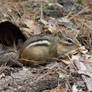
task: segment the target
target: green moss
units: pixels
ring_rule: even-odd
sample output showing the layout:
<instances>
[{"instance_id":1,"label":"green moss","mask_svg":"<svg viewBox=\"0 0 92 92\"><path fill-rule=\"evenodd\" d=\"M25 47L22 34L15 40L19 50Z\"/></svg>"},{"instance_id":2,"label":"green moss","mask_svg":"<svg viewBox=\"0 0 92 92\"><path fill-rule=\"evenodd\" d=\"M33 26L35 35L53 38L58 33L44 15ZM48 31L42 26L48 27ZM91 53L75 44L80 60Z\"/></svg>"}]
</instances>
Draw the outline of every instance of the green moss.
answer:
<instances>
[{"instance_id":1,"label":"green moss","mask_svg":"<svg viewBox=\"0 0 92 92\"><path fill-rule=\"evenodd\" d=\"M82 4L83 0L78 0L76 1L80 4Z\"/></svg>"},{"instance_id":2,"label":"green moss","mask_svg":"<svg viewBox=\"0 0 92 92\"><path fill-rule=\"evenodd\" d=\"M43 87L45 88L39 89L35 92L40 92L49 88L48 86Z\"/></svg>"}]
</instances>

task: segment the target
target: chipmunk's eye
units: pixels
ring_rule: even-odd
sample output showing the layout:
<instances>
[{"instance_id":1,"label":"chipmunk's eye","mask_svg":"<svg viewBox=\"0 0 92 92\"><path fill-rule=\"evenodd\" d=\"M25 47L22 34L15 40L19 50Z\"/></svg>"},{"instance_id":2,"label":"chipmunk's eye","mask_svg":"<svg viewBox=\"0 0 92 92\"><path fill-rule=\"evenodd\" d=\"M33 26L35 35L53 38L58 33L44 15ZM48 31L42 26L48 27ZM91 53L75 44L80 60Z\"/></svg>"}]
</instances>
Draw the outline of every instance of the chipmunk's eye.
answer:
<instances>
[{"instance_id":1,"label":"chipmunk's eye","mask_svg":"<svg viewBox=\"0 0 92 92\"><path fill-rule=\"evenodd\" d=\"M68 39L68 41L67 39L68 43L72 43L72 39Z\"/></svg>"}]
</instances>

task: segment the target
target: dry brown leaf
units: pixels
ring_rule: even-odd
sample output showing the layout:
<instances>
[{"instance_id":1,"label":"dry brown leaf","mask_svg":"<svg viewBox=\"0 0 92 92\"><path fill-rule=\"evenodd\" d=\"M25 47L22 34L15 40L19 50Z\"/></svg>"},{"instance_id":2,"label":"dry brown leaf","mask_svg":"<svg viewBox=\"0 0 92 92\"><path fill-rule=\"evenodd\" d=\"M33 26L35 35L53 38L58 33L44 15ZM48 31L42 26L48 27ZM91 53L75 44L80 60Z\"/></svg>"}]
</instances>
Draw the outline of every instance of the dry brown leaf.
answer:
<instances>
[{"instance_id":1,"label":"dry brown leaf","mask_svg":"<svg viewBox=\"0 0 92 92\"><path fill-rule=\"evenodd\" d=\"M25 21L24 19L24 24L28 27L24 30L26 31L30 34L34 33L32 34L36 35L34 34L40 34L41 33L41 29L40 26L35 23L34 20L30 20L26 19Z\"/></svg>"},{"instance_id":2,"label":"dry brown leaf","mask_svg":"<svg viewBox=\"0 0 92 92\"><path fill-rule=\"evenodd\" d=\"M91 4L92 6L92 0L83 0L83 3L86 4Z\"/></svg>"}]
</instances>

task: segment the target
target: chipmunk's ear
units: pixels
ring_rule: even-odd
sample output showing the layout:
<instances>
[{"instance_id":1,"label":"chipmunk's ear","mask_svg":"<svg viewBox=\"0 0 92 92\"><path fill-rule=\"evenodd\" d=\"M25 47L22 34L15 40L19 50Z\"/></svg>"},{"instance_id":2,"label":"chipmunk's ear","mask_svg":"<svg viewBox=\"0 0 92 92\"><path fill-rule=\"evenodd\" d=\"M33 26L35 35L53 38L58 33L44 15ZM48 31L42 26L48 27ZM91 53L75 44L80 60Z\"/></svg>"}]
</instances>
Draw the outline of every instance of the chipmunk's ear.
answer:
<instances>
[{"instance_id":1,"label":"chipmunk's ear","mask_svg":"<svg viewBox=\"0 0 92 92\"><path fill-rule=\"evenodd\" d=\"M64 38L65 36L66 35L62 32L59 32L58 34L59 38Z\"/></svg>"}]
</instances>

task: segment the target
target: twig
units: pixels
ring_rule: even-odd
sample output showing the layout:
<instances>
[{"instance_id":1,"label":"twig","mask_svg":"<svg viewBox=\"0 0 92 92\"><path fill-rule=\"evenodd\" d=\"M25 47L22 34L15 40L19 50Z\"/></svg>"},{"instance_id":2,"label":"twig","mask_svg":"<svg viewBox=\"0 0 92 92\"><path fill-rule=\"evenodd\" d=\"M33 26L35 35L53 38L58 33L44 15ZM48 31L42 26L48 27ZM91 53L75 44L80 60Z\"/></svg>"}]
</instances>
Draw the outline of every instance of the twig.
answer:
<instances>
[{"instance_id":1,"label":"twig","mask_svg":"<svg viewBox=\"0 0 92 92\"><path fill-rule=\"evenodd\" d=\"M68 19L70 20L74 19L76 17L87 10L89 8L87 7L86 7L81 10L81 11L74 15L70 18Z\"/></svg>"},{"instance_id":2,"label":"twig","mask_svg":"<svg viewBox=\"0 0 92 92\"><path fill-rule=\"evenodd\" d=\"M41 18L43 18L43 5L42 0L40 0L41 5L40 3L41 7L40 8L41 10Z\"/></svg>"}]
</instances>

